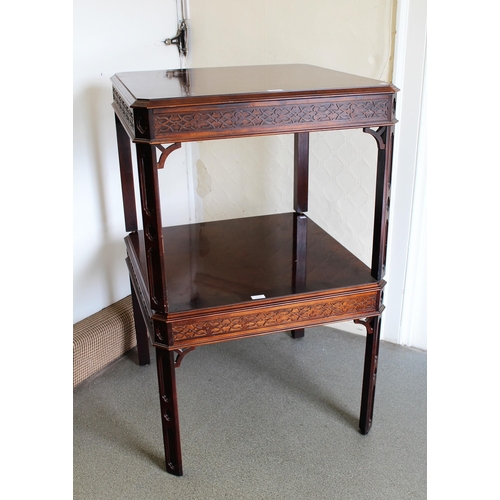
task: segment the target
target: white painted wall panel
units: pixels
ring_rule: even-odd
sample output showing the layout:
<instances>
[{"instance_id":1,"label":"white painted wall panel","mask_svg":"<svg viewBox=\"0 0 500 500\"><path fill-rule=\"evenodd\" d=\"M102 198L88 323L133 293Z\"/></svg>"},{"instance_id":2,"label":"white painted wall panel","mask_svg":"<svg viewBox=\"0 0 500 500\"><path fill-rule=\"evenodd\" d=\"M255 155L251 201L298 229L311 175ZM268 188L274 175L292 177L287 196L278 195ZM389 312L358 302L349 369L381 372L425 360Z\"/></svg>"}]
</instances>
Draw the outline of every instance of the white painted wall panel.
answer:
<instances>
[{"instance_id":1,"label":"white painted wall panel","mask_svg":"<svg viewBox=\"0 0 500 500\"><path fill-rule=\"evenodd\" d=\"M73 267L74 323L117 301L130 293L123 240L125 234L114 120L110 77L117 72L178 67L179 59L176 47L168 47L161 41L177 33L176 0L150 0L143 5L131 1L111 0L75 0L73 7L74 16L73 79L74 83L73 174L74 183L73 194ZM169 160L169 168L159 176L162 183L171 186L170 195L162 200L164 217L167 225L189 221L188 183L184 153L175 152Z\"/></svg>"}]
</instances>

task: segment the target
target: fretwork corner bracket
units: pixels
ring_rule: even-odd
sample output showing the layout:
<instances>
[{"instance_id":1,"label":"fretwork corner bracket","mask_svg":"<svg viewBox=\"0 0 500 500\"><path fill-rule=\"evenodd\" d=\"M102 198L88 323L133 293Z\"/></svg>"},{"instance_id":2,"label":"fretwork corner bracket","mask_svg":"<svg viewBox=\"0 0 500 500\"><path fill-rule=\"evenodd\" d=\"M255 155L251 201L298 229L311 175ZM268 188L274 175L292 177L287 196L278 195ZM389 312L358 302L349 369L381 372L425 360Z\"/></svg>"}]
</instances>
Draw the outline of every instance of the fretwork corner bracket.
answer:
<instances>
[{"instance_id":1,"label":"fretwork corner bracket","mask_svg":"<svg viewBox=\"0 0 500 500\"><path fill-rule=\"evenodd\" d=\"M373 136L375 139L377 143L377 145L380 150L384 150L386 147L386 142L387 126L384 126L380 127L375 130L371 128L367 127L363 128L363 132Z\"/></svg>"},{"instance_id":2,"label":"fretwork corner bracket","mask_svg":"<svg viewBox=\"0 0 500 500\"><path fill-rule=\"evenodd\" d=\"M175 358L174 363L175 368L179 368L184 357L187 354L195 349L195 347L188 347L190 348L185 348L176 350L174 351L176 354Z\"/></svg>"},{"instance_id":3,"label":"fretwork corner bracket","mask_svg":"<svg viewBox=\"0 0 500 500\"><path fill-rule=\"evenodd\" d=\"M161 152L160 158L159 159L157 163L157 168L160 169L164 168L164 165L167 158L172 152L180 148L182 144L180 142L176 142L167 147L166 148L161 145L156 145L156 146Z\"/></svg>"},{"instance_id":4,"label":"fretwork corner bracket","mask_svg":"<svg viewBox=\"0 0 500 500\"><path fill-rule=\"evenodd\" d=\"M373 323L375 318L366 318L365 320L361 319L355 319L352 321L356 324L358 324L363 325L366 329L367 334L373 334Z\"/></svg>"}]
</instances>

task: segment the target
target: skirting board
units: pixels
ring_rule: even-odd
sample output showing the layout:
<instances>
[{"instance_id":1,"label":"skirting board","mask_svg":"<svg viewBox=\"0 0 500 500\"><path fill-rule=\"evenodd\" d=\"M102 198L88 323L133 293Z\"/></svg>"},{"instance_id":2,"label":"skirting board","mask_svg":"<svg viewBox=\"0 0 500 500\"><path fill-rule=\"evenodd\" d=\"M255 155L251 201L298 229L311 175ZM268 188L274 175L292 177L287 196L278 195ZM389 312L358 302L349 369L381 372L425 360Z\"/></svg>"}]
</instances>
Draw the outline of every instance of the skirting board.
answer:
<instances>
[{"instance_id":1,"label":"skirting board","mask_svg":"<svg viewBox=\"0 0 500 500\"><path fill-rule=\"evenodd\" d=\"M73 388L77 385L101 370L131 349L136 346L136 341L133 317L131 296L130 295L75 324L73 328Z\"/></svg>"}]
</instances>

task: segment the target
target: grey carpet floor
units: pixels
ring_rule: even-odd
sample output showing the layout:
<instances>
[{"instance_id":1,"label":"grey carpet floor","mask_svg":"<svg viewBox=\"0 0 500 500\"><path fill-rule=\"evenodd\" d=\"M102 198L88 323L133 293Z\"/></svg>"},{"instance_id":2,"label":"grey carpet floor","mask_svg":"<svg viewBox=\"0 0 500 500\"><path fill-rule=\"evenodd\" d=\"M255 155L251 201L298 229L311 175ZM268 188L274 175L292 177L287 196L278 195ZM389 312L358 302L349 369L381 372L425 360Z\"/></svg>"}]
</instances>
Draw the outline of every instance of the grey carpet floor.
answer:
<instances>
[{"instance_id":1,"label":"grey carpet floor","mask_svg":"<svg viewBox=\"0 0 500 500\"><path fill-rule=\"evenodd\" d=\"M358 423L365 338L326 327L307 329L305 339L294 340L284 333L201 347L186 355L177 373L179 407L184 476L175 478L165 472L154 351L151 365L139 367L134 349L90 380L85 381L74 390L74 498L78 500L157 499L345 499L396 500L426 499L426 353L385 342L381 342L373 428L366 437L358 432Z\"/></svg>"}]
</instances>

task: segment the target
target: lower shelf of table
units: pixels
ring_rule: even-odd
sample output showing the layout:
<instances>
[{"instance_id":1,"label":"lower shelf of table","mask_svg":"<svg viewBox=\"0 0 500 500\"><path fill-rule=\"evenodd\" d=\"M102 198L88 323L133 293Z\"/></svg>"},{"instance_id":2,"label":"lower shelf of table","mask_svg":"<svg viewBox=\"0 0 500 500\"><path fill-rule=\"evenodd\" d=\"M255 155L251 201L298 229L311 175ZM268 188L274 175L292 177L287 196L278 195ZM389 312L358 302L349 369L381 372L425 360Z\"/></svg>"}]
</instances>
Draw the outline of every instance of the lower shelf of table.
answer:
<instances>
[{"instance_id":1,"label":"lower shelf of table","mask_svg":"<svg viewBox=\"0 0 500 500\"><path fill-rule=\"evenodd\" d=\"M381 293L385 283L372 278L370 269L309 218L292 213L288 213L163 228L165 273L169 308L168 313L154 315L155 320L168 324L168 338L154 340L169 346L179 348L249 336L380 314L382 307ZM129 267L138 297L143 302L143 312L147 317L150 313L145 250L142 231L126 236Z\"/></svg>"}]
</instances>

